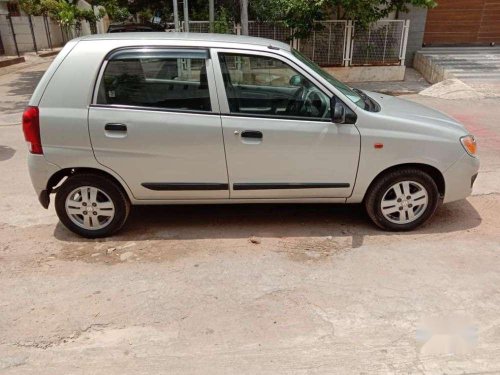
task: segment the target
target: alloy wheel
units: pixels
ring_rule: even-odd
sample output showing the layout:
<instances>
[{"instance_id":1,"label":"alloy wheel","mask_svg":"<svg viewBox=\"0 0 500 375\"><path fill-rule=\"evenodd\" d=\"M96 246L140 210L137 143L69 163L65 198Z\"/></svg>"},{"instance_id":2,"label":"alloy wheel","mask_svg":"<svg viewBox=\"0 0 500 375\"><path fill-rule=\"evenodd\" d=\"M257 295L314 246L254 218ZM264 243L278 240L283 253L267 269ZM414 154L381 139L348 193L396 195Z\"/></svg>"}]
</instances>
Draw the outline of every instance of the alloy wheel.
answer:
<instances>
[{"instance_id":1,"label":"alloy wheel","mask_svg":"<svg viewBox=\"0 0 500 375\"><path fill-rule=\"evenodd\" d=\"M65 203L66 212L71 221L79 227L89 230L96 230L104 228L111 223L115 215L115 206L109 195L100 189L90 186L82 186L73 190L67 197Z\"/></svg>"},{"instance_id":2,"label":"alloy wheel","mask_svg":"<svg viewBox=\"0 0 500 375\"><path fill-rule=\"evenodd\" d=\"M389 221L396 224L407 224L416 220L421 216L422 216L428 206L429 198L427 190L420 183L413 181L402 181L394 184L384 193L380 206L383 216Z\"/></svg>"}]
</instances>

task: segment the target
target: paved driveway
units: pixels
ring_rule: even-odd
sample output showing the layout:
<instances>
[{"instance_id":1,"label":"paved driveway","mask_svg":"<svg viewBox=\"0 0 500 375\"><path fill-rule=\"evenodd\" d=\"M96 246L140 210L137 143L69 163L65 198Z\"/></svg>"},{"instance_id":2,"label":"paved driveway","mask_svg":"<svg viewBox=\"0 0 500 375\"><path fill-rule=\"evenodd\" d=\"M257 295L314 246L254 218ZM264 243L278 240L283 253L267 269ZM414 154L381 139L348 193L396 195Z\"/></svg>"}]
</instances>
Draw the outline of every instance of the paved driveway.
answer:
<instances>
[{"instance_id":1,"label":"paved driveway","mask_svg":"<svg viewBox=\"0 0 500 375\"><path fill-rule=\"evenodd\" d=\"M76 237L58 223L52 205L48 211L40 207L30 185L25 162L26 148L16 117L44 67L38 65L21 72L0 77L2 101L0 135L0 367L4 374L52 374L197 373L201 374L240 373L315 373L336 374L408 373L451 374L500 372L500 198L500 155L499 100L451 101L416 96L408 98L436 107L462 120L479 138L483 166L472 198L443 206L429 224L413 233L383 233L372 226L360 206L316 205L208 206L136 208L121 235L105 240L86 240Z\"/></svg>"}]
</instances>

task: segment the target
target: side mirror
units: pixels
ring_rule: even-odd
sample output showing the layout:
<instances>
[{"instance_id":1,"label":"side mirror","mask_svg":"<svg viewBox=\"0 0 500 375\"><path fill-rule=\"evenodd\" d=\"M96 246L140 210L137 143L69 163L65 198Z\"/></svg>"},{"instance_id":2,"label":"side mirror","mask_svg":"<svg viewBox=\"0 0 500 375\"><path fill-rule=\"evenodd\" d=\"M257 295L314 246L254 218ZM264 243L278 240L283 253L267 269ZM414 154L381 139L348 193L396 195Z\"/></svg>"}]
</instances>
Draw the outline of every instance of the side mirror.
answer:
<instances>
[{"instance_id":1,"label":"side mirror","mask_svg":"<svg viewBox=\"0 0 500 375\"><path fill-rule=\"evenodd\" d=\"M355 124L357 119L356 114L348 108L345 104L340 101L335 97L332 97L330 103L332 122L338 124Z\"/></svg>"},{"instance_id":2,"label":"side mirror","mask_svg":"<svg viewBox=\"0 0 500 375\"><path fill-rule=\"evenodd\" d=\"M292 86L302 86L303 80L302 76L300 75L294 75L290 78L289 83Z\"/></svg>"},{"instance_id":3,"label":"side mirror","mask_svg":"<svg viewBox=\"0 0 500 375\"><path fill-rule=\"evenodd\" d=\"M345 123L345 109L343 104L338 102L334 103L333 104L332 102L333 106L329 108L333 108L332 115L332 121L336 124L341 124Z\"/></svg>"}]
</instances>

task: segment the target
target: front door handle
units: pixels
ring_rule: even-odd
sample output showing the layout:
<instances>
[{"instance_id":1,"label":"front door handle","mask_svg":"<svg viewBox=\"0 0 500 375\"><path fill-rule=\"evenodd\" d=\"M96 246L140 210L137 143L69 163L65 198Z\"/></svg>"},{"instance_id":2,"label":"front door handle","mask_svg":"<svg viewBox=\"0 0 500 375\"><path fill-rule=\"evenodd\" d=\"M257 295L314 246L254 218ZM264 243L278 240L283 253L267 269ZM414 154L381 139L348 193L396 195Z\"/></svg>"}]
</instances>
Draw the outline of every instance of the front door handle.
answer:
<instances>
[{"instance_id":1,"label":"front door handle","mask_svg":"<svg viewBox=\"0 0 500 375\"><path fill-rule=\"evenodd\" d=\"M246 130L241 133L241 137L245 138L258 139L262 139L263 137L263 136L262 132L258 131L254 131Z\"/></svg>"},{"instance_id":2,"label":"front door handle","mask_svg":"<svg viewBox=\"0 0 500 375\"><path fill-rule=\"evenodd\" d=\"M104 129L107 131L114 131L125 132L127 131L127 127L125 124L117 123L107 123Z\"/></svg>"}]
</instances>

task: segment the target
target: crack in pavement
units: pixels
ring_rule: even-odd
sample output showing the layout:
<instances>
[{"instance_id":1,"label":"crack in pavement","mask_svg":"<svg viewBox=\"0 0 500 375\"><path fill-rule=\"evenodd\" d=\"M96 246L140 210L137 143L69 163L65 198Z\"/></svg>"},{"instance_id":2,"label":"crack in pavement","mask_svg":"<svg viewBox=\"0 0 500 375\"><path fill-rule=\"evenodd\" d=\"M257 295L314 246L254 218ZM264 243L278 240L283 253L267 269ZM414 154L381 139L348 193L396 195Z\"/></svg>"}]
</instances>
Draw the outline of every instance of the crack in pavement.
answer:
<instances>
[{"instance_id":1,"label":"crack in pavement","mask_svg":"<svg viewBox=\"0 0 500 375\"><path fill-rule=\"evenodd\" d=\"M110 326L110 323L94 323L83 329L78 330L74 331L71 335L67 336L58 336L51 340L30 341L26 341L16 342L11 345L23 348L33 348L45 350L46 349L64 344L71 342L73 342L85 333L92 331L99 331Z\"/></svg>"}]
</instances>

